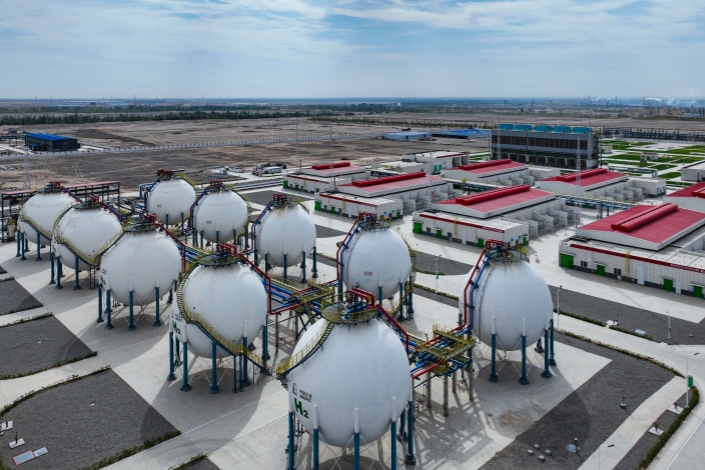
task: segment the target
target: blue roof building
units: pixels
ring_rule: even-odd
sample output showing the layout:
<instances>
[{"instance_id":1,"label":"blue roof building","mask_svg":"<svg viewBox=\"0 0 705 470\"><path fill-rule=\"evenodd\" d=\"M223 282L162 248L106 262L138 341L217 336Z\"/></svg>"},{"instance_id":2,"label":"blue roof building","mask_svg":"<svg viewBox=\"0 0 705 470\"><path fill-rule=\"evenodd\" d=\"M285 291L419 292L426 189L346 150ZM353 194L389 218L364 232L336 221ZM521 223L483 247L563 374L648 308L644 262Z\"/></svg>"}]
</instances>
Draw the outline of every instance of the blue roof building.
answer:
<instances>
[{"instance_id":1,"label":"blue roof building","mask_svg":"<svg viewBox=\"0 0 705 470\"><path fill-rule=\"evenodd\" d=\"M59 135L39 133L25 133L24 138L25 142L25 146L34 151L66 151L77 150L80 146L76 138L68 137Z\"/></svg>"}]
</instances>

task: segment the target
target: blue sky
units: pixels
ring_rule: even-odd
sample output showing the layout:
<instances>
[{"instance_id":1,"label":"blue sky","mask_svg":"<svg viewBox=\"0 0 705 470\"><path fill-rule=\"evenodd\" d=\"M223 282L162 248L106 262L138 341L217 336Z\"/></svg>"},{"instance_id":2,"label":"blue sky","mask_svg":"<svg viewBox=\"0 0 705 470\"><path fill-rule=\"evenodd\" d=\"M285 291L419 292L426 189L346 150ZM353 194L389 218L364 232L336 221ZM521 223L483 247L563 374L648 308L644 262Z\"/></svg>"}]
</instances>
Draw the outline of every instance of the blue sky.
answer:
<instances>
[{"instance_id":1,"label":"blue sky","mask_svg":"<svg viewBox=\"0 0 705 470\"><path fill-rule=\"evenodd\" d=\"M419 97L614 96L705 97L705 1L701 0L497 0L258 0L4 0L0 24L0 98L50 97L231 97L254 98L377 97Z\"/></svg>"}]
</instances>

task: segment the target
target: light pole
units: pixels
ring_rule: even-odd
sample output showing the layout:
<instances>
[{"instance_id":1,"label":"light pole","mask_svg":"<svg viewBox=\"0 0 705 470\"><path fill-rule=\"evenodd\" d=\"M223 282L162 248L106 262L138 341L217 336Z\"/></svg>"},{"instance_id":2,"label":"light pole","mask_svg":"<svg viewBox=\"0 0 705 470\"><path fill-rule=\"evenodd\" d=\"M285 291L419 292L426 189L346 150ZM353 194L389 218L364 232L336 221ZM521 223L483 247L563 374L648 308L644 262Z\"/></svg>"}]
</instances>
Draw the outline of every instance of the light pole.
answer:
<instances>
[{"instance_id":1,"label":"light pole","mask_svg":"<svg viewBox=\"0 0 705 470\"><path fill-rule=\"evenodd\" d=\"M562 288L562 285L558 287L557 294L557 317L556 328L560 330L559 322L560 316L560 292Z\"/></svg>"},{"instance_id":2,"label":"light pole","mask_svg":"<svg viewBox=\"0 0 705 470\"><path fill-rule=\"evenodd\" d=\"M670 307L668 310L668 334L667 339L671 339L671 324Z\"/></svg>"},{"instance_id":3,"label":"light pole","mask_svg":"<svg viewBox=\"0 0 705 470\"><path fill-rule=\"evenodd\" d=\"M616 446L613 444L609 445L600 445L598 449L598 470L601 468L601 449L602 447L606 447L610 448Z\"/></svg>"},{"instance_id":4,"label":"light pole","mask_svg":"<svg viewBox=\"0 0 705 470\"><path fill-rule=\"evenodd\" d=\"M438 282L439 276L438 265L438 261L441 256L442 255L438 255L435 260L435 290L438 291Z\"/></svg>"}]
</instances>

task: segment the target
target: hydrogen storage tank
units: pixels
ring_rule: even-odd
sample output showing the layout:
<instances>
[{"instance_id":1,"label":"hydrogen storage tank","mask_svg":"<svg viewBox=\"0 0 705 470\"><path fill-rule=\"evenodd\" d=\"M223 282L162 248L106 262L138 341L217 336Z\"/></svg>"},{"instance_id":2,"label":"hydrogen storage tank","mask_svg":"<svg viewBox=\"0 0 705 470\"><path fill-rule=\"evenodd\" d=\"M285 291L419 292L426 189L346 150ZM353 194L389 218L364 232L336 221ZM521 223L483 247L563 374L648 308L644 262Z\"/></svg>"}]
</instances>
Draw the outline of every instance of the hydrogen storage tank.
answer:
<instances>
[{"instance_id":1,"label":"hydrogen storage tank","mask_svg":"<svg viewBox=\"0 0 705 470\"><path fill-rule=\"evenodd\" d=\"M286 266L292 267L303 262L304 253L309 254L315 246L316 238L316 230L315 225L306 208L299 203L291 201L283 194L275 194L274 200L268 205L268 209L263 213L255 224L255 246L261 257L266 255L269 265L281 267Z\"/></svg>"},{"instance_id":2,"label":"hydrogen storage tank","mask_svg":"<svg viewBox=\"0 0 705 470\"><path fill-rule=\"evenodd\" d=\"M359 221L348 237L343 242L339 251L339 268L342 272L343 282L347 289L357 287L363 290L374 294L379 300L393 297L399 290L399 285L405 283L411 273L412 265L409 249L402 237L395 231L391 229L389 223L377 220L374 216Z\"/></svg>"},{"instance_id":3,"label":"hydrogen storage tank","mask_svg":"<svg viewBox=\"0 0 705 470\"><path fill-rule=\"evenodd\" d=\"M88 202L71 207L60 215L54 226L54 240L52 244L52 251L66 266L73 266L77 255L79 259L79 270L89 269L88 263L92 264L101 249L105 249L107 244L122 233L122 226L116 215L110 212L100 205L93 202Z\"/></svg>"},{"instance_id":4,"label":"hydrogen storage tank","mask_svg":"<svg viewBox=\"0 0 705 470\"><path fill-rule=\"evenodd\" d=\"M52 240L54 225L57 217L78 201L68 194L62 191L58 183L48 185L27 199L22 206L19 213L19 225L27 240L31 243L36 244L38 239L38 235L35 226L39 231L41 236L40 244L47 244Z\"/></svg>"},{"instance_id":5,"label":"hydrogen storage tank","mask_svg":"<svg viewBox=\"0 0 705 470\"><path fill-rule=\"evenodd\" d=\"M183 282L180 301L172 303L172 312L175 324L174 330L179 341L188 343L190 352L201 357L212 357L212 339L207 336L195 324L187 324L185 317L190 317L195 314L218 334L234 345L239 345L245 337L251 342L259 333L267 319L268 296L260 277L248 266L241 264L238 258L222 257L220 253L198 260L199 265L190 272ZM218 358L229 356L222 348L218 347L216 354ZM182 305L185 311L180 310L178 303Z\"/></svg>"},{"instance_id":6,"label":"hydrogen storage tank","mask_svg":"<svg viewBox=\"0 0 705 470\"><path fill-rule=\"evenodd\" d=\"M292 357L318 340L331 322L336 323L321 348L288 374L288 385L293 408L297 418L309 432L313 433L314 419L318 422L320 438L329 445L340 447L353 447L356 409L362 443L371 443L386 433L392 421L396 421L402 414L411 394L411 382L408 358L403 344L395 332L377 317L363 318L358 317L359 323L347 323L338 313L346 308L344 303L338 303L328 307L322 312L325 319L317 321L303 334L292 353Z\"/></svg>"},{"instance_id":7,"label":"hydrogen storage tank","mask_svg":"<svg viewBox=\"0 0 705 470\"><path fill-rule=\"evenodd\" d=\"M485 344L490 346L493 327L493 322L498 348L506 351L520 350L522 334L525 328L527 344L533 344L542 336L553 312L553 302L548 286L538 271L530 265L525 254L514 250L490 253L486 267L473 294L472 302L474 306L473 323L473 334ZM459 307L462 315L464 309L464 303L471 304L470 294L473 289L469 288L460 293ZM467 286L473 271L466 276L462 285Z\"/></svg>"},{"instance_id":8,"label":"hydrogen storage tank","mask_svg":"<svg viewBox=\"0 0 705 470\"><path fill-rule=\"evenodd\" d=\"M147 193L146 200L146 210L156 216L159 222L165 225L178 225L188 217L192 205L196 196L193 186L180 175L168 170L160 170L159 174L160 178L153 185Z\"/></svg>"},{"instance_id":9,"label":"hydrogen storage tank","mask_svg":"<svg viewBox=\"0 0 705 470\"><path fill-rule=\"evenodd\" d=\"M130 300L130 291L133 290L133 304L138 305L145 305L155 301L155 288L160 286L160 297L168 293L177 279L182 268L181 254L174 241L155 227L141 221L127 226L124 235L102 255L100 276L101 284L110 290L113 299L127 305Z\"/></svg>"},{"instance_id":10,"label":"hydrogen storage tank","mask_svg":"<svg viewBox=\"0 0 705 470\"><path fill-rule=\"evenodd\" d=\"M220 182L213 182L196 203L193 212L193 225L197 233L204 239L212 243L232 242L245 231L248 218L248 205L241 195L231 189L223 187Z\"/></svg>"}]
</instances>

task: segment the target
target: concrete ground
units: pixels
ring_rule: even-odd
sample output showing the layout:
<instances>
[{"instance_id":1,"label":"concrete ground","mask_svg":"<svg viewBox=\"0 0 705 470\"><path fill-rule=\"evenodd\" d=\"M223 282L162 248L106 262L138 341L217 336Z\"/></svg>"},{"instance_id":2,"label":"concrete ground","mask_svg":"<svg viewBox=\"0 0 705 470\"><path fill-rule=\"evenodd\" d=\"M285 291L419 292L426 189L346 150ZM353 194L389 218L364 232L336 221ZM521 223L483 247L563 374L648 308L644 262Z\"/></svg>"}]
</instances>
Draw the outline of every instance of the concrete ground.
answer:
<instances>
[{"instance_id":1,"label":"concrete ground","mask_svg":"<svg viewBox=\"0 0 705 470\"><path fill-rule=\"evenodd\" d=\"M0 418L1 421L13 420L14 428L0 437L2 444L2 462L9 467L15 467L11 457L27 451L46 447L49 452L23 465L23 469L71 470L88 466L126 449L141 445L145 441L158 438L176 429L146 402L113 371L108 370L103 372L42 392L21 403ZM10 441L14 441L15 435L25 440L25 445L13 450L6 447Z\"/></svg>"},{"instance_id":2,"label":"concrete ground","mask_svg":"<svg viewBox=\"0 0 705 470\"><path fill-rule=\"evenodd\" d=\"M116 328L107 332L96 320L96 291L65 289L59 292L49 286L48 262L20 261L14 258L14 246L0 246L0 262L26 290L51 309L62 323L100 356L26 378L0 382L0 398L5 404L26 391L72 373L85 374L104 364L112 365L114 371L184 435L110 466L114 469L169 469L204 451L217 467L283 468L285 459L287 396L280 384L270 377L255 375L255 384L236 394L231 393L232 373L227 360L218 368L220 394L210 395L209 359L189 359L192 391L180 392L181 370L177 370L178 381L166 382L168 344L165 327L152 327L150 309L143 313L134 332L127 332L124 318L116 320ZM569 345L556 343L558 365L551 380L541 378L542 358L530 351L530 386L521 386L516 379L517 353L512 353L501 372L502 379L497 385L487 381L487 347L476 347L478 374L475 383L477 398L470 403L461 381L457 394L451 394L450 417L444 418L440 409L442 380L432 379L432 409L426 408L427 400L418 406L416 439L418 468L450 469L480 468L543 418L582 387L588 393L593 381L612 367L613 359ZM566 271L557 267L557 242L562 236L554 235L532 242L532 251L540 255L541 263L534 265L550 284L579 292L599 292L604 299L656 313L666 304L672 304L672 316L697 324L705 315L705 310L687 298L674 299L655 289L638 286L623 286L586 274ZM618 443L612 448L601 450L601 468L614 468L647 432L648 428L683 391L682 379L663 385L642 401L619 426L605 429L602 442ZM670 346L652 342L563 316L561 328L654 357L685 372L685 357L691 356L690 371L701 386L705 371L701 357L693 356L699 346ZM476 263L480 249L413 235L409 218L396 225L411 246L421 252L470 265ZM429 334L434 323L453 325L457 320L457 308L417 294L414 300L415 318L403 324ZM665 453L681 466L671 468L693 469L678 459L698 457L699 446L685 445L689 435L678 434ZM311 212L316 225L345 233L353 220ZM371 463L389 460L388 436L365 447L363 454ZM462 290L464 274L440 276L439 290L457 295ZM341 236L318 239L318 250L333 257ZM581 469L598 468L598 454L588 447ZM294 342L289 338L272 358L273 363L285 359ZM322 447L322 461L334 461L341 456L340 449ZM320 281L335 279L334 267L319 263ZM684 431L698 438L705 430L695 427L693 418L686 421ZM417 274L417 283L434 288L435 275ZM301 435L299 449L306 449L309 444L308 435ZM301 463L310 457L303 451L296 455ZM423 400L424 389L418 388L416 399ZM281 335L287 337L284 323Z\"/></svg>"},{"instance_id":3,"label":"concrete ground","mask_svg":"<svg viewBox=\"0 0 705 470\"><path fill-rule=\"evenodd\" d=\"M0 281L0 315L27 310L43 306L36 298L35 298L23 287L15 280L10 279Z\"/></svg>"},{"instance_id":4,"label":"concrete ground","mask_svg":"<svg viewBox=\"0 0 705 470\"><path fill-rule=\"evenodd\" d=\"M183 468L183 470L219 470L219 468L211 461L207 458L200 461Z\"/></svg>"},{"instance_id":5,"label":"concrete ground","mask_svg":"<svg viewBox=\"0 0 705 470\"><path fill-rule=\"evenodd\" d=\"M54 366L58 363L75 359L88 355L92 351L59 321L53 316L49 316L14 325L0 327L0 355L3 359L0 363L0 377L24 374Z\"/></svg>"}]
</instances>

